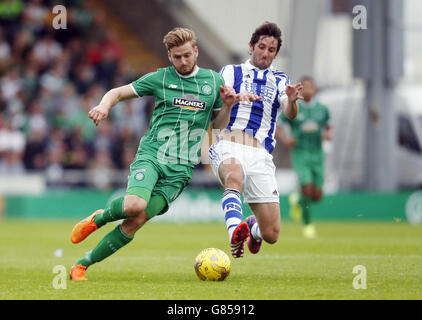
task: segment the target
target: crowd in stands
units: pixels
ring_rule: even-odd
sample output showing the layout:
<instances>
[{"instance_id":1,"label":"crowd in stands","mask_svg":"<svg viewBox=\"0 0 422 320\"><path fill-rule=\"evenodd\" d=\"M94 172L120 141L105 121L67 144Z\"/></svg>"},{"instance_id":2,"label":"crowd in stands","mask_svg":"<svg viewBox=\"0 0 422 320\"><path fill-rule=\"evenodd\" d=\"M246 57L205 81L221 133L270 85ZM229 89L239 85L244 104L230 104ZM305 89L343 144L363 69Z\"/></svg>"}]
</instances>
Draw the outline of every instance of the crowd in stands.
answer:
<instances>
[{"instance_id":1,"label":"crowd in stands","mask_svg":"<svg viewBox=\"0 0 422 320\"><path fill-rule=\"evenodd\" d=\"M0 175L30 172L44 172L51 186L60 186L63 181L63 171L92 169L103 174L109 170L123 170L128 168L133 159L140 138L146 131L154 102L149 98L134 99L120 103L118 107L112 109L111 120L104 122L97 128L87 116L88 110L99 103L104 93L111 88L129 83L142 75L130 70L125 61L123 50L118 43L116 34L106 26L103 13L92 8L91 0L60 1L67 9L67 29L57 29L52 28L54 1L32 0L1 0L0 8ZM112 186L112 179L92 179L93 182L79 181L78 185L107 188Z\"/></svg>"}]
</instances>

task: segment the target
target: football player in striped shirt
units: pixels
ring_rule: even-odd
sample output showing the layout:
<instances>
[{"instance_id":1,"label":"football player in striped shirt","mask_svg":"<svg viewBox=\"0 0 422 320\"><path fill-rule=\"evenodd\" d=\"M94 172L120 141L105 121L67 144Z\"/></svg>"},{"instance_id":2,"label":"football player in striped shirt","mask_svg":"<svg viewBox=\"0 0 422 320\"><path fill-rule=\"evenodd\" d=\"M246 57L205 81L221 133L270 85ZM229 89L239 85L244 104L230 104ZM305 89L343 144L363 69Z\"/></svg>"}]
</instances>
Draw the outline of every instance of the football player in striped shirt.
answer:
<instances>
[{"instance_id":1,"label":"football player in striped shirt","mask_svg":"<svg viewBox=\"0 0 422 320\"><path fill-rule=\"evenodd\" d=\"M155 96L155 106L148 130L141 140L134 160L130 167L126 195L115 199L106 208L95 211L92 215L76 224L71 233L71 241L78 244L93 232L110 222L123 219L122 223L104 237L93 250L77 261L71 269L70 275L72 280L86 280L86 269L93 264L101 261L132 241L136 232L150 219L167 211L170 205L180 194L192 179L193 168L198 161L202 141L213 117L212 126L218 128L227 125L232 106L240 100L240 96L230 87L225 87L223 78L215 71L197 67L198 49L194 32L185 28L175 28L166 35L163 41L168 51L168 58L172 65L147 74L130 84L110 90L104 96L99 104L89 111L88 115L96 125L108 117L111 108L120 101L143 96ZM253 95L241 96L254 102L258 97Z\"/></svg>"},{"instance_id":2,"label":"football player in striped shirt","mask_svg":"<svg viewBox=\"0 0 422 320\"><path fill-rule=\"evenodd\" d=\"M248 247L253 255L259 251L263 240L271 244L278 240L281 224L278 189L275 177L275 168L271 154L275 146L275 132L277 119L283 111L287 118L294 119L298 111L297 101L300 97L299 93L303 86L299 83L291 87L288 75L274 68L272 64L282 45L281 32L278 26L273 23L266 22L258 27L252 35L249 45L250 53L250 59L239 65L228 65L222 68L220 73L224 79L226 85L233 87L237 94L254 94L260 96L261 100L246 103L240 102L234 105L231 111L229 124L218 137L217 142L211 146L209 152L211 165L214 173L219 179L224 189L222 203L232 254L236 258L242 257L244 253L244 243L249 236ZM241 195L242 191L244 201L249 205L255 215L247 217L246 222L242 222L242 204Z\"/></svg>"}]
</instances>

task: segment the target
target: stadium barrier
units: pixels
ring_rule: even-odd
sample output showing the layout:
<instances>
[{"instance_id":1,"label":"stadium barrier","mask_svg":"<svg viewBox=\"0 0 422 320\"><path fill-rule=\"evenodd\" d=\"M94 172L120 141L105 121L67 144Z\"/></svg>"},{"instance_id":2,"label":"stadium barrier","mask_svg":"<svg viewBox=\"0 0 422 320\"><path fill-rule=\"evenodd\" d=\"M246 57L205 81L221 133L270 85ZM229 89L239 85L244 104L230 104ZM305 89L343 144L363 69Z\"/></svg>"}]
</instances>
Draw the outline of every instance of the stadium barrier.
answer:
<instances>
[{"instance_id":1,"label":"stadium barrier","mask_svg":"<svg viewBox=\"0 0 422 320\"><path fill-rule=\"evenodd\" d=\"M85 190L48 191L37 195L3 195L3 216L8 219L82 219L97 209L102 207L116 197L124 194L125 189L111 191ZM312 215L315 220L345 220L386 221L397 222L406 221L406 206L413 193L409 192L386 193L362 192L326 195L320 203L313 204ZM172 205L170 209L165 215L157 217L152 220L158 222L201 222L224 221L221 206L222 189L205 189L187 188ZM282 220L289 220L288 209L289 211L288 195L280 195L280 202ZM244 217L251 215L251 209L244 204ZM417 203L415 207L421 207Z\"/></svg>"}]
</instances>

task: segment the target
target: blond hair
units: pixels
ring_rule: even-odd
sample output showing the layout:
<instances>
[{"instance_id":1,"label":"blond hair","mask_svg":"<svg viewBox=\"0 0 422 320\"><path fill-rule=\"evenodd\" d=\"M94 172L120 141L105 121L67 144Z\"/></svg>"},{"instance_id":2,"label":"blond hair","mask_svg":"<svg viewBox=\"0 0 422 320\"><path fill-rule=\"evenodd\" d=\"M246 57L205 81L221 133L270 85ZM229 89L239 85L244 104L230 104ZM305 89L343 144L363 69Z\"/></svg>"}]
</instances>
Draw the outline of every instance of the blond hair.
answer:
<instances>
[{"instance_id":1,"label":"blond hair","mask_svg":"<svg viewBox=\"0 0 422 320\"><path fill-rule=\"evenodd\" d=\"M172 49L171 48L180 46L186 43L187 42L191 42L193 48L194 46L195 48L197 39L195 34L192 30L185 28L177 27L172 30L165 35L163 39L163 42L167 49L168 50Z\"/></svg>"}]
</instances>

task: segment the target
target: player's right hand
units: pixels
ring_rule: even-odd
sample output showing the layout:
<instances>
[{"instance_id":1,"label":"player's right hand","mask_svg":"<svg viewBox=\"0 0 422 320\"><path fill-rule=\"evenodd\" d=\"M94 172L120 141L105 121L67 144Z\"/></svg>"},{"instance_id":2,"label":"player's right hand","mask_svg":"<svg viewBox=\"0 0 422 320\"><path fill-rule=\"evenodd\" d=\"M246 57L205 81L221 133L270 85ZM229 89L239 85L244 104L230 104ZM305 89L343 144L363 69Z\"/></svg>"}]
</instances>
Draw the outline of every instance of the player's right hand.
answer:
<instances>
[{"instance_id":1,"label":"player's right hand","mask_svg":"<svg viewBox=\"0 0 422 320\"><path fill-rule=\"evenodd\" d=\"M100 121L105 119L108 117L109 109L105 106L100 104L100 105L95 106L94 108L89 111L88 116L92 119L97 127L100 122Z\"/></svg>"}]
</instances>

